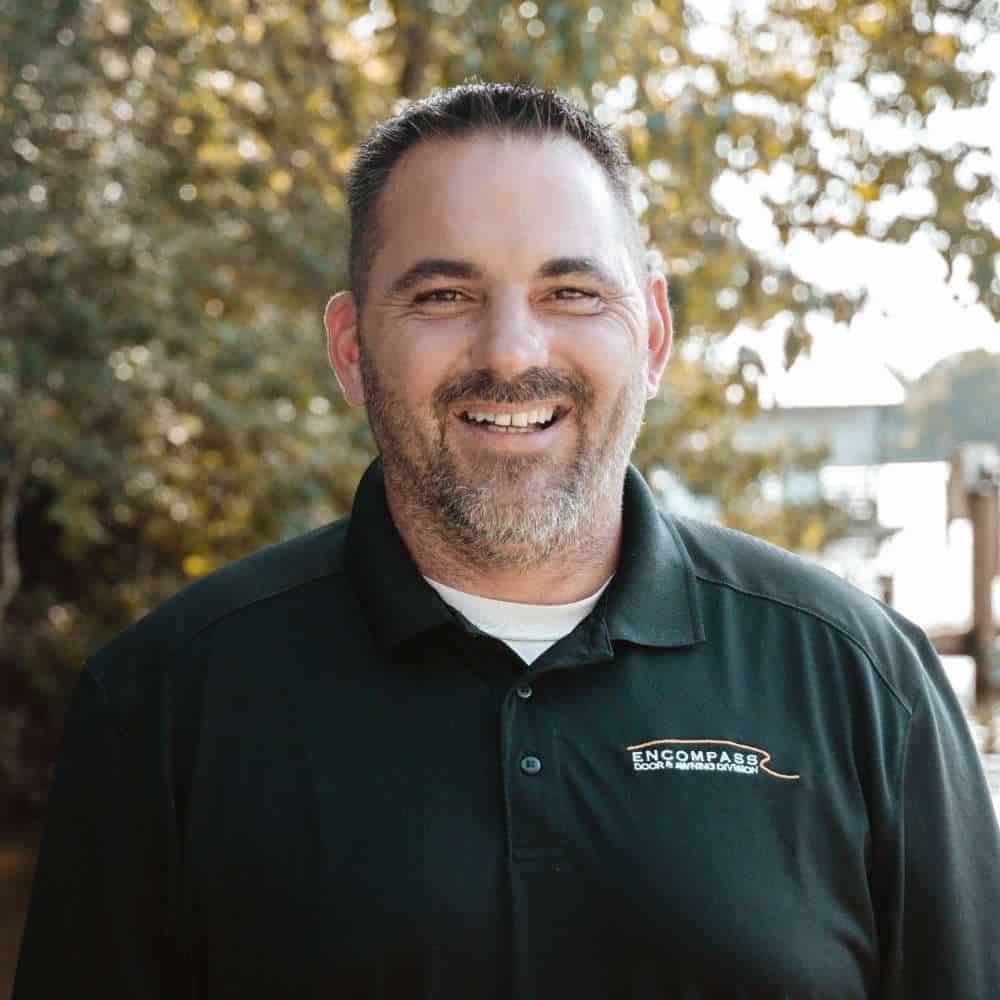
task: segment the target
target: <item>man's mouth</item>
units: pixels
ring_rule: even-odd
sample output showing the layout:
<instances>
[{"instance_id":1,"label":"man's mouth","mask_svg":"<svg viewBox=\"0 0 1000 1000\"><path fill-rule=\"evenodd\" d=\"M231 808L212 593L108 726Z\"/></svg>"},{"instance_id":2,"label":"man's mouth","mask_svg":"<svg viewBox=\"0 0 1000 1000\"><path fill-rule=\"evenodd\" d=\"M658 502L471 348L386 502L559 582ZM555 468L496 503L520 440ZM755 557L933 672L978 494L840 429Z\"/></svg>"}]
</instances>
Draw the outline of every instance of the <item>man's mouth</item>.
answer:
<instances>
[{"instance_id":1,"label":"man's mouth","mask_svg":"<svg viewBox=\"0 0 1000 1000\"><path fill-rule=\"evenodd\" d=\"M459 412L459 416L463 421L493 432L506 433L527 433L544 429L551 426L565 414L567 408L553 405L541 406L537 404L530 408L526 407L515 410L499 410L483 406L470 407Z\"/></svg>"}]
</instances>

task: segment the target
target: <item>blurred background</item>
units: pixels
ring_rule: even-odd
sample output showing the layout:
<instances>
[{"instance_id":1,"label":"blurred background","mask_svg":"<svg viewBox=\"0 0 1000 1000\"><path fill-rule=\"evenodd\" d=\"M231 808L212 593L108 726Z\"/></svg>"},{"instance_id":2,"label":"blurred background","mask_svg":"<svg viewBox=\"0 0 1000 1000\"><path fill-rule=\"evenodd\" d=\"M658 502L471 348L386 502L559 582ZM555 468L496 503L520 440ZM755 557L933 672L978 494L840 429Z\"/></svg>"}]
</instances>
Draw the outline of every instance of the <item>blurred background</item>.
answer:
<instances>
[{"instance_id":1,"label":"blurred background","mask_svg":"<svg viewBox=\"0 0 1000 1000\"><path fill-rule=\"evenodd\" d=\"M347 284L347 227L343 183L355 147L372 123L409 100L472 77L546 84L587 105L619 134L635 162L634 195L656 264L668 272L678 340L661 396L651 404L635 460L668 507L750 531L819 560L897 606L934 634L941 652L995 658L996 446L1000 441L1000 22L996 0L661 0L503 3L450 0L0 0L0 829L0 993L11 965L65 699L83 659L102 642L191 580L254 549L342 516L374 448L362 416L346 407L326 363L321 314L328 295ZM974 669L967 658L948 661L971 713ZM978 739L990 750L989 720L978 717Z\"/></svg>"}]
</instances>

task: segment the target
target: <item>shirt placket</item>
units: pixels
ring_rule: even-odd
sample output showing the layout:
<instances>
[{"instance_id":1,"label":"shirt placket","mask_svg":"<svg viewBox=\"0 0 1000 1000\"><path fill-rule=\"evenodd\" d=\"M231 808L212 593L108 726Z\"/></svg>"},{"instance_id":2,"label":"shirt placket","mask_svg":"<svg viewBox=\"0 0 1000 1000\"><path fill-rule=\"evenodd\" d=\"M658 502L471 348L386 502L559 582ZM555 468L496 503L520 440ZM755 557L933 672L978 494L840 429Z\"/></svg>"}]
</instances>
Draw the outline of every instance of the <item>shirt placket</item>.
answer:
<instances>
[{"instance_id":1,"label":"shirt placket","mask_svg":"<svg viewBox=\"0 0 1000 1000\"><path fill-rule=\"evenodd\" d=\"M543 978L541 964L558 950L554 936L567 930L565 915L560 912L565 899L566 856L557 834L557 814L560 795L558 740L545 704L544 687L527 673L506 692L503 702L500 749L507 820L507 848L510 873L514 996L522 1000L539 995Z\"/></svg>"}]
</instances>

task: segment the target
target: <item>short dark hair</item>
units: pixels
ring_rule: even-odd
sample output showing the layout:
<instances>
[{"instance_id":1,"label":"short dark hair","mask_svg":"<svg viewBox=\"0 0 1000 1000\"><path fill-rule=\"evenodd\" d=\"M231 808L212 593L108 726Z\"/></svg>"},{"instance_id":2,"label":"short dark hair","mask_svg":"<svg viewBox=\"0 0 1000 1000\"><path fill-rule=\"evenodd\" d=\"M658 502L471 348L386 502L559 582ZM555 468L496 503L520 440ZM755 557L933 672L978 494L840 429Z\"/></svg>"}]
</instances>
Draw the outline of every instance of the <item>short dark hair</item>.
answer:
<instances>
[{"instance_id":1,"label":"short dark hair","mask_svg":"<svg viewBox=\"0 0 1000 1000\"><path fill-rule=\"evenodd\" d=\"M569 137L584 147L603 170L613 193L624 211L639 266L644 272L644 251L631 198L628 157L614 135L586 111L554 91L523 84L484 82L473 82L456 86L407 105L400 113L376 124L359 148L347 179L346 189L350 218L350 283L360 311L366 293L369 274L377 246L377 210L379 197L394 167L407 151L422 142L437 139L453 139L478 132L488 132Z\"/></svg>"}]
</instances>

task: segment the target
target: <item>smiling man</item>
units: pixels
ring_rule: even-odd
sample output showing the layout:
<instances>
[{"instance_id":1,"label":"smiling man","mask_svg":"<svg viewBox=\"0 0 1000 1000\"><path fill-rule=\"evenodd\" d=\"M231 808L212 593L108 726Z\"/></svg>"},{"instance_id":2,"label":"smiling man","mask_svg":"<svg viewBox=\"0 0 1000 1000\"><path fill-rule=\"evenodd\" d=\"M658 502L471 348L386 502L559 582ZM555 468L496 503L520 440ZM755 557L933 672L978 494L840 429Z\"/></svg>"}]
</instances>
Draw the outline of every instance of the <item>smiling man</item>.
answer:
<instances>
[{"instance_id":1,"label":"smiling man","mask_svg":"<svg viewBox=\"0 0 1000 1000\"><path fill-rule=\"evenodd\" d=\"M389 509L408 549L424 575L490 598L551 604L590 597L612 574L617 563L621 525L621 487L647 398L656 392L671 340L664 276L646 277L627 188L627 165L607 138L600 163L568 135L523 126L519 129L495 127L421 143L400 156L378 197L378 211L356 226L356 252L371 268L355 277L355 292L336 295L327 308L330 358L349 401L366 407L382 458ZM358 198L379 149L373 143L362 153L353 188Z\"/></svg>"},{"instance_id":2,"label":"smiling man","mask_svg":"<svg viewBox=\"0 0 1000 1000\"><path fill-rule=\"evenodd\" d=\"M591 117L555 94L519 86L476 83L415 103L371 132L350 175L351 287L326 307L329 357L348 401L366 408L381 456L360 482L351 518L255 554L195 583L98 652L86 663L66 724L15 988L15 1000L68 996L135 997L582 1000L676 998L996 998L1000 989L994 922L1000 909L1000 838L987 789L961 713L926 637L902 617L813 566L746 536L664 514L628 460L648 399L657 392L672 335L664 276L647 272L622 151Z\"/></svg>"}]
</instances>

